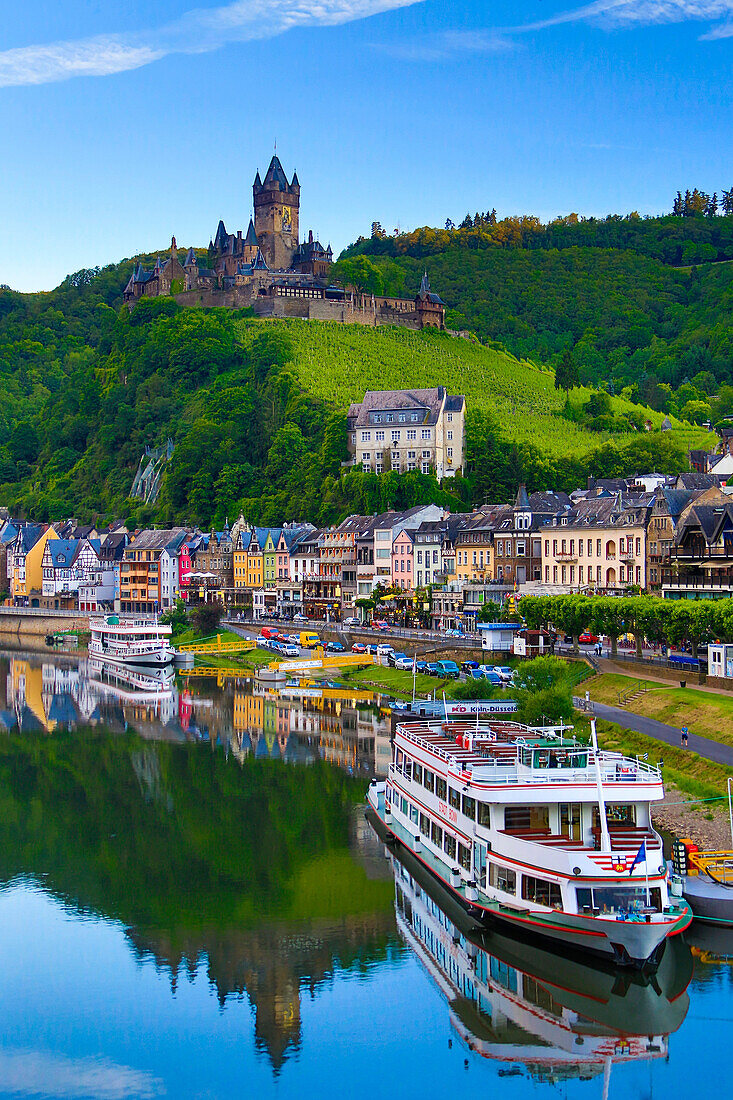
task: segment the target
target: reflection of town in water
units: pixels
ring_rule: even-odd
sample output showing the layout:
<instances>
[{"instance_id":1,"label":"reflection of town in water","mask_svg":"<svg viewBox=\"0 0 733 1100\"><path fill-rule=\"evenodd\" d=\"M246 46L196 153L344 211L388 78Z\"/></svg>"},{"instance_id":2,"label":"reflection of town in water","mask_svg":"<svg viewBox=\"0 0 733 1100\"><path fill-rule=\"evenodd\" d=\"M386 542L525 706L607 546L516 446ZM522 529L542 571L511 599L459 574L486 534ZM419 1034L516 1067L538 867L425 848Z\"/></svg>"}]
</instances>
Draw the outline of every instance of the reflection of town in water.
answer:
<instances>
[{"instance_id":1,"label":"reflection of town in water","mask_svg":"<svg viewBox=\"0 0 733 1100\"><path fill-rule=\"evenodd\" d=\"M453 1033L473 1055L506 1063L499 1075L521 1076L552 1083L574 1078L586 1080L603 1074L605 1097L608 1093L612 1066L616 1063L667 1058L669 1035L681 1027L690 1006L686 988L692 977L692 957L681 939L669 942L657 973L651 976L606 968L601 962L564 956L538 942L520 941L505 933L472 931L465 915L438 892L416 865L410 869L393 856L398 930L447 1002ZM454 910L450 916L441 905Z\"/></svg>"},{"instance_id":2,"label":"reflection of town in water","mask_svg":"<svg viewBox=\"0 0 733 1100\"><path fill-rule=\"evenodd\" d=\"M248 677L220 669L198 669L180 676L140 673L110 669L93 660L8 653L0 658L0 727L9 729L54 731L99 726L118 733L131 727L145 739L210 742L242 758L251 755L302 764L319 757L355 773L386 775L390 754L389 728L385 713L371 693L295 681L275 690Z\"/></svg>"}]
</instances>

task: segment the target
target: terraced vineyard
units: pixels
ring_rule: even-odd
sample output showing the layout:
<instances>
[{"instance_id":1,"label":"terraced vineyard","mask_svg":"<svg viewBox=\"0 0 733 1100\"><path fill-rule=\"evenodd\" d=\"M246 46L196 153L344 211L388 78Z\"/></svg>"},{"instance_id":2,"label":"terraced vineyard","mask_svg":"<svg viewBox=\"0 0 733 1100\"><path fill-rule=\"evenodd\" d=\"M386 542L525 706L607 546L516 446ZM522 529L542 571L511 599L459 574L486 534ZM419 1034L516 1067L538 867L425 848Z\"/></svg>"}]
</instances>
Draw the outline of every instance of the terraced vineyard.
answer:
<instances>
[{"instance_id":1,"label":"terraced vineyard","mask_svg":"<svg viewBox=\"0 0 733 1100\"><path fill-rule=\"evenodd\" d=\"M592 432L560 416L566 397L554 387L554 373L506 353L442 333L382 327L373 329L364 326L292 320L275 322L286 328L296 350L295 371L305 390L345 410L352 401L360 401L366 389L418 388L445 385L451 393L465 394L470 410L485 409L491 413L500 431L511 441L530 442L554 455L583 454L608 438L621 443L634 437L631 433L624 435ZM673 420L673 432L689 446L705 447L709 435L705 431ZM248 343L267 321L243 320L239 322L243 343ZM615 413L640 409L621 398L612 399ZM659 429L664 415L646 409L646 416ZM573 403L581 404L591 393L583 389L573 392Z\"/></svg>"}]
</instances>

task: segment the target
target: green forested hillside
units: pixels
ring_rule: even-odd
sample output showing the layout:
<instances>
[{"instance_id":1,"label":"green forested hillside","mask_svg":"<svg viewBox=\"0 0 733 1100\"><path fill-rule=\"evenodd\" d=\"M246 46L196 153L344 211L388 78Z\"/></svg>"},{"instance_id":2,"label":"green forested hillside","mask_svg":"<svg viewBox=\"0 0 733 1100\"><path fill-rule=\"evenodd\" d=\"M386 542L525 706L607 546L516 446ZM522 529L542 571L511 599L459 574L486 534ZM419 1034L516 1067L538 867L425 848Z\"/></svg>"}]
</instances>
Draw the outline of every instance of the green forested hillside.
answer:
<instances>
[{"instance_id":1,"label":"green forested hillside","mask_svg":"<svg viewBox=\"0 0 733 1100\"><path fill-rule=\"evenodd\" d=\"M491 216L476 215L473 225L442 230L428 228L394 237L376 236L353 245L340 261L343 276L349 277L354 261L361 256L370 261L360 281L376 278L390 292L416 293L422 271L427 269L434 287L446 301L450 326L473 330L482 340L498 340L514 354L553 364L570 348L585 383L609 385L618 393L628 386L628 395L664 411L678 412L691 398L706 402L721 384L733 381L733 216L699 216L644 219L634 216L582 221L574 217L545 225L532 218L512 218L491 222ZM684 382L693 382L698 394L677 402L672 392Z\"/></svg>"},{"instance_id":2,"label":"green forested hillside","mask_svg":"<svg viewBox=\"0 0 733 1100\"><path fill-rule=\"evenodd\" d=\"M0 290L0 503L34 518L117 516L139 523L189 521L217 525L243 511L252 521L272 523L301 518L327 524L354 510L372 512L436 499L458 511L484 499L510 499L522 479L532 488L573 488L591 475L618 475L652 467L673 471L685 466L688 445L705 445L706 433L675 421L672 432L659 432L661 416L616 397L605 408L584 408L590 394L576 389L567 408L551 373L500 351L443 334L301 322L266 322L227 310L183 310L171 299L144 300L132 313L118 304L130 264L95 273L81 273L50 294L22 295ZM468 457L464 475L440 487L427 475L343 473L346 408L368 388L443 384L469 398ZM143 448L162 444L170 436L177 446L156 508L127 498ZM646 416L653 430L643 431Z\"/></svg>"}]
</instances>

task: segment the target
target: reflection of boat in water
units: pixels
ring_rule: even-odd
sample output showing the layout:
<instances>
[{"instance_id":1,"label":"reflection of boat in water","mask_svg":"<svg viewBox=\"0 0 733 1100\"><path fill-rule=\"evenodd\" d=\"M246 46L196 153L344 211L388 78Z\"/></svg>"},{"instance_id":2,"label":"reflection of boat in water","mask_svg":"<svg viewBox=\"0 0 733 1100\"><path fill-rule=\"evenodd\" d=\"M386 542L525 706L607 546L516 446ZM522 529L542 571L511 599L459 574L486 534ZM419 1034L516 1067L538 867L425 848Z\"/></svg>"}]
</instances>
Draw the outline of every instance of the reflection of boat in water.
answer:
<instances>
[{"instance_id":1,"label":"reflection of boat in water","mask_svg":"<svg viewBox=\"0 0 733 1100\"><path fill-rule=\"evenodd\" d=\"M160 624L152 620L136 619L122 619L116 615L109 615L104 618L90 619L91 638L88 649L90 656L101 659L111 665L144 669L170 666L174 663L175 653L169 641L172 630L170 626Z\"/></svg>"},{"instance_id":2,"label":"reflection of boat in water","mask_svg":"<svg viewBox=\"0 0 733 1100\"><path fill-rule=\"evenodd\" d=\"M686 988L692 976L692 957L680 937L668 942L658 969L651 975L555 953L550 947L516 938L511 932L481 933L449 893L438 885L413 856L401 849L401 857L393 856L398 928L449 1005L451 1026L467 1048L482 1057L512 1063L501 1075L523 1073L545 1080L587 1078L603 1073L607 1084L612 1063L667 1057L668 1036L682 1026L689 1004Z\"/></svg>"},{"instance_id":3,"label":"reflection of boat in water","mask_svg":"<svg viewBox=\"0 0 733 1100\"><path fill-rule=\"evenodd\" d=\"M87 664L90 686L104 696L111 697L124 703L157 703L163 698L172 696L175 684L173 669L169 666L165 668L140 670L107 665L102 659L89 657Z\"/></svg>"},{"instance_id":4,"label":"reflection of boat in water","mask_svg":"<svg viewBox=\"0 0 733 1100\"><path fill-rule=\"evenodd\" d=\"M695 921L685 934L685 940L689 945L694 956L704 963L733 965L733 931L730 927L703 922Z\"/></svg>"}]
</instances>

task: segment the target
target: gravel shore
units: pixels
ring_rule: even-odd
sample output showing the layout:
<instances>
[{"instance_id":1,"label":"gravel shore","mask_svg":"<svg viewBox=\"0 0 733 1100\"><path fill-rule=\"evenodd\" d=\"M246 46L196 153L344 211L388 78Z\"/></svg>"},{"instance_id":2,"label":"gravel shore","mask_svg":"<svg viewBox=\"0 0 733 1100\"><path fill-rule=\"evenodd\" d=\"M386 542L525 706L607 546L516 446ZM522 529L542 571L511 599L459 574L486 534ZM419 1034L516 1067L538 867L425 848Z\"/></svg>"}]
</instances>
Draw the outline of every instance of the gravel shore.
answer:
<instances>
[{"instance_id":1,"label":"gravel shore","mask_svg":"<svg viewBox=\"0 0 733 1100\"><path fill-rule=\"evenodd\" d=\"M654 805L652 811L654 824L659 828L671 834L676 838L689 838L701 848L716 850L731 850L732 844L727 800L714 803L693 803L689 805L682 804L690 797L671 787L666 793L664 800ZM713 820L707 819L710 814Z\"/></svg>"}]
</instances>

